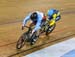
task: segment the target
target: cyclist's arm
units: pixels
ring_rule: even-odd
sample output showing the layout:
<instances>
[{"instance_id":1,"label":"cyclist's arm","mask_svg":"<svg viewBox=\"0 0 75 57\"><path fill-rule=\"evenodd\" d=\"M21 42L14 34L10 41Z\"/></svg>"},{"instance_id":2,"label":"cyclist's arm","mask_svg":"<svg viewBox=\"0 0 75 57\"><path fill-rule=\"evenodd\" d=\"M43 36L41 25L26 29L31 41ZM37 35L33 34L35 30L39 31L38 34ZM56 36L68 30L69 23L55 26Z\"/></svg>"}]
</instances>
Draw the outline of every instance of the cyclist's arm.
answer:
<instances>
[{"instance_id":1,"label":"cyclist's arm","mask_svg":"<svg viewBox=\"0 0 75 57\"><path fill-rule=\"evenodd\" d=\"M60 16L60 12L59 13L58 11L57 16Z\"/></svg>"},{"instance_id":2,"label":"cyclist's arm","mask_svg":"<svg viewBox=\"0 0 75 57\"><path fill-rule=\"evenodd\" d=\"M25 26L25 24L26 24L29 19L30 21L30 15L26 16L26 17L23 22L23 25L21 26Z\"/></svg>"}]
</instances>

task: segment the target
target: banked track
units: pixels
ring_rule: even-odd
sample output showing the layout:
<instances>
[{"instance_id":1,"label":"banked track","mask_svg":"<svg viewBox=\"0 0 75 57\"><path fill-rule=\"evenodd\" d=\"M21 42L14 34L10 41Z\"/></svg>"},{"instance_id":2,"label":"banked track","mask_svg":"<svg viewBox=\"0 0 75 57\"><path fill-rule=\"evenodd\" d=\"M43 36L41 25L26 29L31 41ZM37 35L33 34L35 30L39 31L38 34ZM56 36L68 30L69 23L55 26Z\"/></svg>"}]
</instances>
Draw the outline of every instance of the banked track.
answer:
<instances>
[{"instance_id":1,"label":"banked track","mask_svg":"<svg viewBox=\"0 0 75 57\"><path fill-rule=\"evenodd\" d=\"M8 56L8 57L12 57L18 55L22 53L27 52L34 49L45 45L51 43L62 40L66 38L67 39L72 36L75 35L75 34L70 34L72 35L69 35L65 37L60 38L49 42L43 44L30 48L29 49L18 52L15 53Z\"/></svg>"},{"instance_id":2,"label":"banked track","mask_svg":"<svg viewBox=\"0 0 75 57\"><path fill-rule=\"evenodd\" d=\"M28 51L42 46L50 43L64 39L69 37L75 35L75 33L73 34L72 34L68 36L57 39L46 43L42 44L41 45L30 48L29 49L18 52L15 53L8 56L8 57L12 57L17 55L21 53L27 52ZM62 14L75 14L75 11L68 11L66 12L62 12ZM21 22L23 20L19 20L19 21L12 22L1 24L0 25L9 24L16 23L17 22ZM9 45L16 43L17 42L12 42L14 43L10 43L6 45L0 46L1 47Z\"/></svg>"}]
</instances>

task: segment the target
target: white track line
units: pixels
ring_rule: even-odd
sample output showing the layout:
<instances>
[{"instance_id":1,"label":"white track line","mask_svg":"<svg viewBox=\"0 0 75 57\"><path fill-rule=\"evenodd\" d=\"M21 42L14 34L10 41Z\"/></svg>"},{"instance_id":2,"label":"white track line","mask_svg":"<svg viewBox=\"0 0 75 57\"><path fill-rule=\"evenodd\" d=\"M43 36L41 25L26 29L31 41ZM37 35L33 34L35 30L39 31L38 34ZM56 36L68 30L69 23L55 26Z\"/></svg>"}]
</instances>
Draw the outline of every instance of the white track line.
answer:
<instances>
[{"instance_id":1,"label":"white track line","mask_svg":"<svg viewBox=\"0 0 75 57\"><path fill-rule=\"evenodd\" d=\"M22 57L62 57L62 56L70 51L75 49L75 38L73 38L68 40L67 40L56 44L45 48L32 53L25 56Z\"/></svg>"}]
</instances>

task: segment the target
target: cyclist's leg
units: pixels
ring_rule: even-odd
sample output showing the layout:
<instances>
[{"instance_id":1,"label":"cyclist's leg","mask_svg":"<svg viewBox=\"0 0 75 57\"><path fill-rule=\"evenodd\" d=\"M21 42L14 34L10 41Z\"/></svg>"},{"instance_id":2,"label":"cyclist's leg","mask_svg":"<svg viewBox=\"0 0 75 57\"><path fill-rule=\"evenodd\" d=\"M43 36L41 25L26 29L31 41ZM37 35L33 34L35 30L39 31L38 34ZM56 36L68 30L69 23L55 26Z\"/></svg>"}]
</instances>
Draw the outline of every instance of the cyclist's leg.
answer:
<instances>
[{"instance_id":1,"label":"cyclist's leg","mask_svg":"<svg viewBox=\"0 0 75 57\"><path fill-rule=\"evenodd\" d=\"M41 32L43 32L45 31L46 20L42 20L41 25L41 30L40 28Z\"/></svg>"},{"instance_id":2,"label":"cyclist's leg","mask_svg":"<svg viewBox=\"0 0 75 57\"><path fill-rule=\"evenodd\" d=\"M39 30L35 32L34 32L32 36L31 37L31 43L30 44L32 45L36 42L39 37L40 30L39 32Z\"/></svg>"},{"instance_id":3,"label":"cyclist's leg","mask_svg":"<svg viewBox=\"0 0 75 57\"><path fill-rule=\"evenodd\" d=\"M50 20L49 23L49 25L50 27L54 25L55 23L55 21L54 20Z\"/></svg>"},{"instance_id":4,"label":"cyclist's leg","mask_svg":"<svg viewBox=\"0 0 75 57\"><path fill-rule=\"evenodd\" d=\"M39 35L39 32L37 31L32 34L34 35L31 34L30 44L33 45L36 41ZM36 22L33 23L32 24L31 22L30 27L32 27L33 30L34 26L35 28Z\"/></svg>"},{"instance_id":5,"label":"cyclist's leg","mask_svg":"<svg viewBox=\"0 0 75 57\"><path fill-rule=\"evenodd\" d=\"M57 15L56 21L60 20L61 18L60 12L58 12Z\"/></svg>"},{"instance_id":6,"label":"cyclist's leg","mask_svg":"<svg viewBox=\"0 0 75 57\"><path fill-rule=\"evenodd\" d=\"M54 26L55 23L55 21L51 20L48 23L49 25L47 26L47 29L46 29L46 35L48 36L49 35L49 33L51 33L52 30L53 30L52 27ZM50 32L48 33L48 32Z\"/></svg>"},{"instance_id":7,"label":"cyclist's leg","mask_svg":"<svg viewBox=\"0 0 75 57\"><path fill-rule=\"evenodd\" d=\"M56 21L57 21L61 19L61 16L57 16Z\"/></svg>"}]
</instances>

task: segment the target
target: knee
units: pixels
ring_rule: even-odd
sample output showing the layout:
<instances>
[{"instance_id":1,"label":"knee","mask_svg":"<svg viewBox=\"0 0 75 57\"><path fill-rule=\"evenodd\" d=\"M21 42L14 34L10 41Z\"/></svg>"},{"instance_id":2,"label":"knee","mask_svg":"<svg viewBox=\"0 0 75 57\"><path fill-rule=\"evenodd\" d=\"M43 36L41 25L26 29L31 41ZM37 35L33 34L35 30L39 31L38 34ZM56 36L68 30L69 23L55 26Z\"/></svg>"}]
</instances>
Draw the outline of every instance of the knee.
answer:
<instances>
[{"instance_id":1,"label":"knee","mask_svg":"<svg viewBox=\"0 0 75 57\"><path fill-rule=\"evenodd\" d=\"M56 19L56 21L60 20L61 18L61 16L58 16Z\"/></svg>"}]
</instances>

